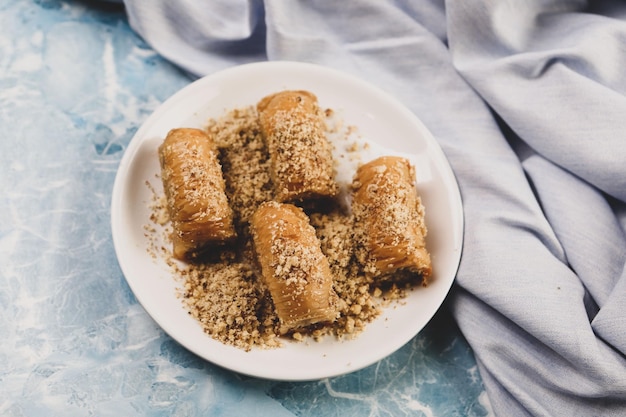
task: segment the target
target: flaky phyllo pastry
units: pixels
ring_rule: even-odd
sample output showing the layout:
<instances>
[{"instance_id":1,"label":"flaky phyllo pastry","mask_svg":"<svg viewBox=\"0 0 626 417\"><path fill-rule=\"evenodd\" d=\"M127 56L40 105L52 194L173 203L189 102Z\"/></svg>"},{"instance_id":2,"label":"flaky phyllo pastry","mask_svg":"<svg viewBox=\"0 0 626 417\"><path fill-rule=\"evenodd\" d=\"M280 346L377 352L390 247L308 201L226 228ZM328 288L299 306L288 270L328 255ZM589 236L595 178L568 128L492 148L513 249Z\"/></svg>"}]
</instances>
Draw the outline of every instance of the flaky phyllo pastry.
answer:
<instances>
[{"instance_id":1,"label":"flaky phyllo pastry","mask_svg":"<svg viewBox=\"0 0 626 417\"><path fill-rule=\"evenodd\" d=\"M327 259L321 251L320 242L316 235L315 229L310 225L308 216L300 208L290 204L272 202L263 203L252 217L251 229L256 256L261 268L262 277L269 289L280 323L280 333L286 333L314 323L333 322L338 316L337 297L333 289L333 280Z\"/></svg>"},{"instance_id":2,"label":"flaky phyllo pastry","mask_svg":"<svg viewBox=\"0 0 626 417\"><path fill-rule=\"evenodd\" d=\"M376 279L408 280L413 281L421 279L425 286L431 273L431 258L424 244L427 230L424 220L424 208L415 188L415 172L408 160L398 157L387 156L381 157L359 167L353 181L353 195L352 208L356 230L360 246L358 255L367 274Z\"/></svg>"},{"instance_id":3,"label":"flaky phyllo pastry","mask_svg":"<svg viewBox=\"0 0 626 417\"><path fill-rule=\"evenodd\" d=\"M308 91L284 91L263 98L257 105L260 123L270 155L272 180L274 184L276 199L281 202L295 202L313 199L334 197L338 191L334 178L334 167L331 146L325 135L323 122L316 96Z\"/></svg>"},{"instance_id":4,"label":"flaky phyllo pastry","mask_svg":"<svg viewBox=\"0 0 626 417\"><path fill-rule=\"evenodd\" d=\"M412 284L427 284L431 276L431 258L425 246L426 229L424 210L416 188L415 171L407 159L392 156L381 157L358 168L348 190L352 195L339 194L332 146L326 135L331 132L325 122L331 114L321 111L316 96L310 92L288 90L264 97L254 105L232 111L223 119L209 121L206 130L183 128L170 130L158 151L163 185L171 227L172 257L188 262L170 262L171 266L185 278L184 300L190 312L214 339L248 349L254 345L277 346L275 337L288 335L298 341L307 334L316 339L325 335L354 335L379 314L382 306L375 299L384 293L386 300L400 298Z\"/></svg>"},{"instance_id":5,"label":"flaky phyllo pastry","mask_svg":"<svg viewBox=\"0 0 626 417\"><path fill-rule=\"evenodd\" d=\"M187 128L172 129L158 150L161 169L161 175L167 202L168 211L173 228L173 255L179 259L190 259L211 244L222 244L235 238L235 230L233 224L233 212L230 207L225 192L225 186L216 148L210 136L203 130Z\"/></svg>"}]
</instances>

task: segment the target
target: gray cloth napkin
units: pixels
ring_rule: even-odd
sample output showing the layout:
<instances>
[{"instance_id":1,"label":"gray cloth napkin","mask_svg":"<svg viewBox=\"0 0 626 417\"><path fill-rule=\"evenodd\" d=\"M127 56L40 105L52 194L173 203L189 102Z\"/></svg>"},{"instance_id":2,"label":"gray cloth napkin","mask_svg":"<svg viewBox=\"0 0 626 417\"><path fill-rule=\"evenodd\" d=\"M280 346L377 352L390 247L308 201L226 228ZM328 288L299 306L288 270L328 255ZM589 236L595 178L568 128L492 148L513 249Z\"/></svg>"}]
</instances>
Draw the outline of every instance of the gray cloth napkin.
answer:
<instances>
[{"instance_id":1,"label":"gray cloth napkin","mask_svg":"<svg viewBox=\"0 0 626 417\"><path fill-rule=\"evenodd\" d=\"M159 53L196 77L235 65L266 60L296 60L316 63L346 71L375 84L399 99L425 123L441 144L459 181L464 205L465 237L463 256L449 304L462 331L473 348L493 407L498 416L626 416L626 3L615 1L511 0L505 1L369 0L347 1L216 0L209 2L185 0L125 0L131 26Z\"/></svg>"}]
</instances>

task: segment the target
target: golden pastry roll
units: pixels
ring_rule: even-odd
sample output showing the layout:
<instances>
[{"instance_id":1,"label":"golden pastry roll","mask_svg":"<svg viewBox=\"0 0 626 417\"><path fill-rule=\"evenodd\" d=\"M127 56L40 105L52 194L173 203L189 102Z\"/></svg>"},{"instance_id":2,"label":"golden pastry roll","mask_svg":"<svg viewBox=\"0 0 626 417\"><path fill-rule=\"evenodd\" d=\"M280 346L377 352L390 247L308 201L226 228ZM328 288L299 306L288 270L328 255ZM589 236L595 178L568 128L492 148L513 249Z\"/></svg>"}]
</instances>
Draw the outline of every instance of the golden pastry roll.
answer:
<instances>
[{"instance_id":1,"label":"golden pastry roll","mask_svg":"<svg viewBox=\"0 0 626 417\"><path fill-rule=\"evenodd\" d=\"M360 260L365 266L365 274L380 280L411 280L420 279L425 286L432 271L430 255L426 248L425 241L427 230L424 219L425 210L416 189L414 168L407 159L393 156L383 156L360 166L355 174L352 186L353 192L352 207L357 235L361 249Z\"/></svg>"},{"instance_id":2,"label":"golden pastry roll","mask_svg":"<svg viewBox=\"0 0 626 417\"><path fill-rule=\"evenodd\" d=\"M333 278L331 274L328 260L322 252L316 233L307 216L302 209L291 204L270 201L262 204L253 215L251 221L251 232L257 259L261 269L261 275L269 290L280 322L280 332L284 334L315 323L332 322L338 317L337 296L333 288Z\"/></svg>"},{"instance_id":3,"label":"golden pastry roll","mask_svg":"<svg viewBox=\"0 0 626 417\"><path fill-rule=\"evenodd\" d=\"M204 130L188 128L178 128L170 131L158 150L161 169L161 176L167 201L167 206L173 229L173 255L179 259L190 259L211 244L222 244L235 238L236 234L233 224L233 213L225 193L225 185L216 147L211 137Z\"/></svg>"},{"instance_id":4,"label":"golden pastry roll","mask_svg":"<svg viewBox=\"0 0 626 417\"><path fill-rule=\"evenodd\" d=\"M325 135L323 121L316 96L308 91L283 91L278 93L264 97L257 105L260 123L267 145L270 157L271 173L274 186L276 200L283 202L294 202L332 197L338 192L334 177L335 172L331 146Z\"/></svg>"}]
</instances>

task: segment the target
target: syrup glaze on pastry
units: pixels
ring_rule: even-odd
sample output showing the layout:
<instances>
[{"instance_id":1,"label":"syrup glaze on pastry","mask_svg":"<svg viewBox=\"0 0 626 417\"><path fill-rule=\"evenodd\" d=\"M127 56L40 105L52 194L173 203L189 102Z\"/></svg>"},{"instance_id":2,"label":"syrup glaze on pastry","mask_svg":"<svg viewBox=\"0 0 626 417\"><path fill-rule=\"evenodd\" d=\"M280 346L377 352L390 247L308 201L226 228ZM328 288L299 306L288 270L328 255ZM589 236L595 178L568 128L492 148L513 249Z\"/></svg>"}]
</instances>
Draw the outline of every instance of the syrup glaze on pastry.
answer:
<instances>
[{"instance_id":1,"label":"syrup glaze on pastry","mask_svg":"<svg viewBox=\"0 0 626 417\"><path fill-rule=\"evenodd\" d=\"M316 96L308 91L284 91L264 97L257 105L261 128L265 138L270 156L272 177L274 183L276 200L282 202L301 202L306 200L322 198L333 198L337 193L337 186L334 179L334 167L331 146L324 133L323 121Z\"/></svg>"},{"instance_id":2,"label":"syrup glaze on pastry","mask_svg":"<svg viewBox=\"0 0 626 417\"><path fill-rule=\"evenodd\" d=\"M209 244L223 244L234 239L236 235L233 225L233 212L228 202L225 192L225 186L216 148L210 136L204 130L187 128L171 129L158 151L161 168L161 176L167 201L168 210L173 229L173 252L175 257L182 260L192 258Z\"/></svg>"},{"instance_id":3,"label":"syrup glaze on pastry","mask_svg":"<svg viewBox=\"0 0 626 417\"><path fill-rule=\"evenodd\" d=\"M415 169L406 158L385 155L359 167L353 181L353 191L352 210L354 215L355 227L361 248L360 256L366 273L373 278L398 280L411 279L421 279L423 286L427 283L432 271L430 255L426 248L425 241L427 231L424 219L424 209L415 187Z\"/></svg>"},{"instance_id":4,"label":"syrup glaze on pastry","mask_svg":"<svg viewBox=\"0 0 626 417\"><path fill-rule=\"evenodd\" d=\"M261 274L270 292L281 324L280 333L286 333L318 322L332 322L338 317L337 297L333 289L333 280L328 261L322 251L314 228L310 225L308 216L300 208L290 204L272 202L263 203L252 217L251 229L256 255L261 268Z\"/></svg>"}]
</instances>

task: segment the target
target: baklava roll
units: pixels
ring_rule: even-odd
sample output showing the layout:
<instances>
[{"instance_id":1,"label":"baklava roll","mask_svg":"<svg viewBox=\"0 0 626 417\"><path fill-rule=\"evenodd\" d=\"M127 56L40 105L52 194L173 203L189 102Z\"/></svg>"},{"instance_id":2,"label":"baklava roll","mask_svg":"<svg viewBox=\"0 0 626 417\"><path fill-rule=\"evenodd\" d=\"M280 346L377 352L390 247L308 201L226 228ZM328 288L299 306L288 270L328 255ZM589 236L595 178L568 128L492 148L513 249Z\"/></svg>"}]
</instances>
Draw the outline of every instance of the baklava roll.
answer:
<instances>
[{"instance_id":1,"label":"baklava roll","mask_svg":"<svg viewBox=\"0 0 626 417\"><path fill-rule=\"evenodd\" d=\"M427 284L432 269L430 255L426 248L425 241L427 230L424 219L424 208L416 189L414 168L406 158L386 156L375 159L357 169L352 185L353 191L352 208L360 249L359 258L364 265L366 274L380 281L413 281L421 279L423 285Z\"/></svg>"},{"instance_id":2,"label":"baklava roll","mask_svg":"<svg viewBox=\"0 0 626 417\"><path fill-rule=\"evenodd\" d=\"M179 128L170 131L158 150L161 169L161 176L167 201L167 206L173 229L173 255L180 260L192 258L208 245L225 243L235 238L236 233L233 224L233 213L225 193L225 185L216 147L211 137L204 130L188 128Z\"/></svg>"},{"instance_id":3,"label":"baklava roll","mask_svg":"<svg viewBox=\"0 0 626 417\"><path fill-rule=\"evenodd\" d=\"M316 96L308 91L284 91L263 98L257 105L260 123L267 145L270 157L271 171L276 200L283 202L295 202L336 196L337 186L334 179L334 166L331 146L325 135L323 122Z\"/></svg>"},{"instance_id":4,"label":"baklava roll","mask_svg":"<svg viewBox=\"0 0 626 417\"><path fill-rule=\"evenodd\" d=\"M284 334L315 323L332 322L338 317L337 296L333 288L333 282L328 261L322 251L314 228L310 224L309 219L302 209L293 205L273 201L263 203L252 216L251 225L252 238L262 277L270 292L280 323L280 332Z\"/></svg>"}]
</instances>

